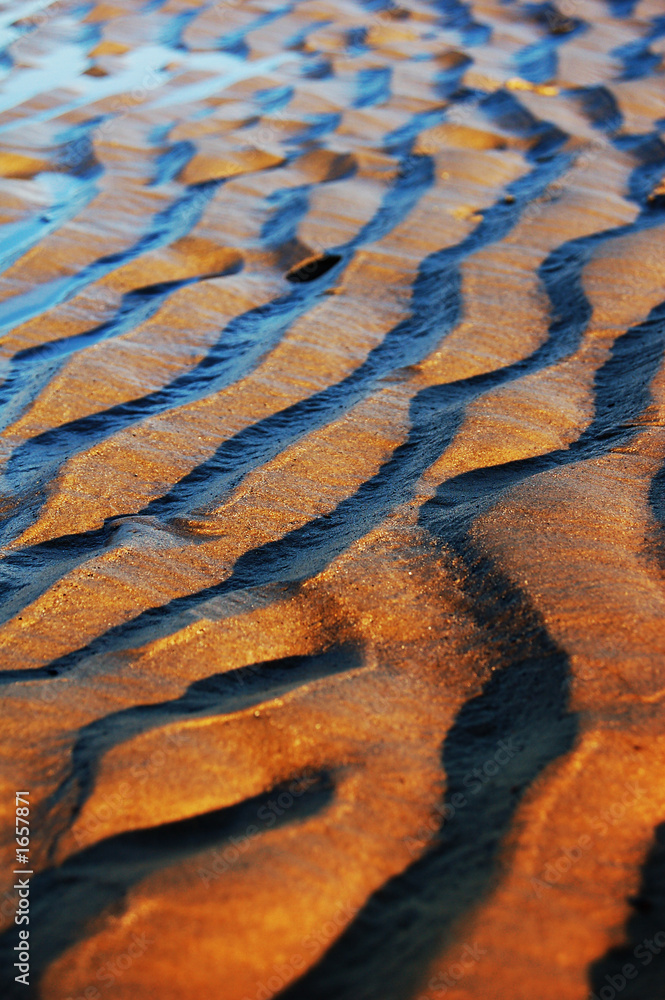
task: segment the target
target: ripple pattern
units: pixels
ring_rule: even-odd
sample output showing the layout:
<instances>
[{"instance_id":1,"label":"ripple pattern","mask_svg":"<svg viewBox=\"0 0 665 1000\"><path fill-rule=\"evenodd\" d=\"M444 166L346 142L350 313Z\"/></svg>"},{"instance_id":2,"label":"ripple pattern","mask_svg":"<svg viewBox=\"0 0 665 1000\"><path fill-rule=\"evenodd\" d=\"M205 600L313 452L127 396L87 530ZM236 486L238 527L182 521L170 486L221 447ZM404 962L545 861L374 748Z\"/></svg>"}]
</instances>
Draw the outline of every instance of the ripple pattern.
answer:
<instances>
[{"instance_id":1,"label":"ripple pattern","mask_svg":"<svg viewBox=\"0 0 665 1000\"><path fill-rule=\"evenodd\" d=\"M14 859L12 788L31 789L31 985L15 979L13 907L1 905L2 996L60 1000L75 997L254 1000L533 1000L663 1000L665 772L665 253L664 16L652 0L566 0L542 3L446 0L142 1L26 0L0 11L0 669L6 737L2 752L5 857ZM5 864L2 890L11 902L13 873Z\"/></svg>"}]
</instances>

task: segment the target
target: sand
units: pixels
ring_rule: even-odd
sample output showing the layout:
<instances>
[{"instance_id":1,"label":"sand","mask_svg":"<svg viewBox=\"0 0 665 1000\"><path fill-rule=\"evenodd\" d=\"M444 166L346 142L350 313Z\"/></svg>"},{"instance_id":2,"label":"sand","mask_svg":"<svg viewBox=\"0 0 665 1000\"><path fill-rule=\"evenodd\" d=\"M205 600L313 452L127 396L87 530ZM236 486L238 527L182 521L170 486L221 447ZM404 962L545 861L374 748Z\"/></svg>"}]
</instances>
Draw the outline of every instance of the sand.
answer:
<instances>
[{"instance_id":1,"label":"sand","mask_svg":"<svg viewBox=\"0 0 665 1000\"><path fill-rule=\"evenodd\" d=\"M5 50L0 91L0 678L3 700L0 899L3 996L95 1000L440 1000L664 1000L665 988L665 20L658 0L564 0L559 4L391 0L230 0L220 3L63 1L7 5L0 13L0 44ZM15 791L30 791L29 986L16 979Z\"/></svg>"}]
</instances>

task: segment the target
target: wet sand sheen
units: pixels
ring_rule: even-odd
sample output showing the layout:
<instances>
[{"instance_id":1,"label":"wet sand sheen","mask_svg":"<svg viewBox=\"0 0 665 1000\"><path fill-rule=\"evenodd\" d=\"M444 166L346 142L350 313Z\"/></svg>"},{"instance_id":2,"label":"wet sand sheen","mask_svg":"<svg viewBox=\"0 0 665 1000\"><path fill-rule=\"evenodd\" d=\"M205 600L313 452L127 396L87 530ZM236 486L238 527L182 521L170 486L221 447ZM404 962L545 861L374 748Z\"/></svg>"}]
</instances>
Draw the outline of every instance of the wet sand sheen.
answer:
<instances>
[{"instance_id":1,"label":"wet sand sheen","mask_svg":"<svg viewBox=\"0 0 665 1000\"><path fill-rule=\"evenodd\" d=\"M32 986L12 980L12 908L2 909L3 995L60 1000L81 995L240 1000L439 1000L624 997L664 1000L665 914L662 855L665 676L665 400L663 18L658 3L582 0L558 5L436 0L205 4L121 1L82 8L68 1L2 13L6 67L0 91L0 260L0 535L0 670L7 737L2 750L4 892L11 888L13 790L30 788L32 817ZM640 945L662 932L664 948L644 963ZM627 961L637 976L617 989Z\"/></svg>"}]
</instances>

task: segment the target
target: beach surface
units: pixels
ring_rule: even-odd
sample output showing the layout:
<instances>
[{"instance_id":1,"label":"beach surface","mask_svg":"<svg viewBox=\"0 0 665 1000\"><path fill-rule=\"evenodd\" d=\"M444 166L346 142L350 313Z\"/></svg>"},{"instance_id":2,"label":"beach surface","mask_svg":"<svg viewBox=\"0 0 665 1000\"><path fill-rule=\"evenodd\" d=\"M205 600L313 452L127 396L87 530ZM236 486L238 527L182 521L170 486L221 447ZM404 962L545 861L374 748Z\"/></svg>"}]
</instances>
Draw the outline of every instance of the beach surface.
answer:
<instances>
[{"instance_id":1,"label":"beach surface","mask_svg":"<svg viewBox=\"0 0 665 1000\"><path fill-rule=\"evenodd\" d=\"M4 719L0 774L0 959L6 1000L201 1000L665 1000L665 12L661 0L508 0L230 0L226 2L27 0L0 8L0 679ZM29 984L17 981L15 792L29 792Z\"/></svg>"}]
</instances>

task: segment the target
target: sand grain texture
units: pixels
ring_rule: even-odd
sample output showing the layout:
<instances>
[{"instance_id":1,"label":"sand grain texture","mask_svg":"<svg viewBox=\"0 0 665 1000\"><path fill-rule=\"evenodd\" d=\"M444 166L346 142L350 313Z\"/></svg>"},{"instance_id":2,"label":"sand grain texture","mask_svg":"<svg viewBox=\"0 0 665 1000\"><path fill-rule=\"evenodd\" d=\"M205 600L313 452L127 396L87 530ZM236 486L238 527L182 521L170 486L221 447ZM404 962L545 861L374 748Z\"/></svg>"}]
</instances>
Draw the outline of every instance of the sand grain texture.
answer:
<instances>
[{"instance_id":1,"label":"sand grain texture","mask_svg":"<svg viewBox=\"0 0 665 1000\"><path fill-rule=\"evenodd\" d=\"M6 4L0 13L0 479L0 680L3 704L0 947L4 997L91 1000L440 1000L665 1000L665 16L658 0L562 0L561 4L490 0L350 0L61 3ZM31 790L31 985L14 981L14 790Z\"/></svg>"}]
</instances>

